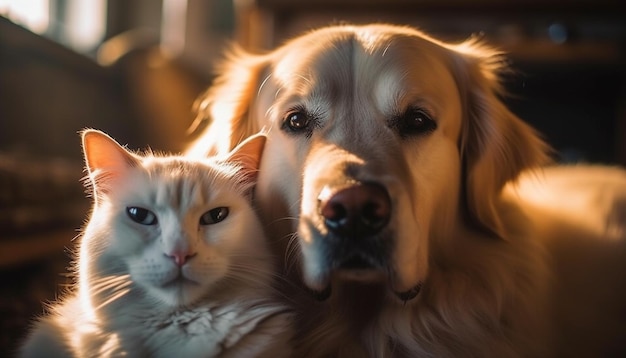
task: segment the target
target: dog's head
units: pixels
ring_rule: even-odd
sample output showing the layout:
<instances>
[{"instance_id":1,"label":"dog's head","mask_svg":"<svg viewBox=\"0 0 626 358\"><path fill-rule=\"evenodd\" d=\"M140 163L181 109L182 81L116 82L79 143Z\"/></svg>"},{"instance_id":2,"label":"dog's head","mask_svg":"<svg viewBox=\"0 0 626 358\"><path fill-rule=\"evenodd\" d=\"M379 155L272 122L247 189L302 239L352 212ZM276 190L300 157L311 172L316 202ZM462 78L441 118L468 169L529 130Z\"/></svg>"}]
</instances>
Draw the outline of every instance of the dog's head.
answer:
<instances>
[{"instance_id":1,"label":"dog's head","mask_svg":"<svg viewBox=\"0 0 626 358\"><path fill-rule=\"evenodd\" d=\"M497 237L505 237L496 204L503 183L514 179L523 169L537 165L545 160L545 147L530 128L509 111L498 98L500 90L498 75L501 65L499 54L473 41L452 45L439 42L411 28L385 25L327 27L301 36L266 55L253 56L239 51L226 61L222 76L199 103L200 112L212 121L208 129L189 151L199 153L226 152L247 136L264 129L268 135L257 191L261 214L274 233L286 235L297 230L298 256L305 284L314 290L324 291L334 279L384 282L404 300L412 298L426 278L434 252L454 242L459 227L473 227ZM284 254L290 257L293 247L286 247ZM276 230L284 223L289 224L287 228Z\"/></svg>"}]
</instances>

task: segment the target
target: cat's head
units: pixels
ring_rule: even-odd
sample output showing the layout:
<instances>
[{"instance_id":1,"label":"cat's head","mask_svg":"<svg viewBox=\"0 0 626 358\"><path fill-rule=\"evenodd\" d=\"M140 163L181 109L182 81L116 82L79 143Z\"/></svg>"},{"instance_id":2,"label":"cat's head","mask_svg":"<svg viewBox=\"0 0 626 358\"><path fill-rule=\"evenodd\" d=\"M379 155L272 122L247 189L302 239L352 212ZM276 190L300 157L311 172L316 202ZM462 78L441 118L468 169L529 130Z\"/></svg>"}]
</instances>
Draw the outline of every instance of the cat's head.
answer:
<instances>
[{"instance_id":1,"label":"cat's head","mask_svg":"<svg viewBox=\"0 0 626 358\"><path fill-rule=\"evenodd\" d=\"M88 183L93 191L94 209L83 236L80 254L81 285L89 286L96 300L102 300L124 290L134 290L141 295L175 307L192 304L200 298L239 287L254 286L267 280L271 266L262 228L251 205L252 192L266 136L258 135L245 141L224 158L193 159L184 157L133 153L124 148L106 134L92 129L82 132L83 148L88 174ZM101 286L110 289L98 291Z\"/></svg>"}]
</instances>

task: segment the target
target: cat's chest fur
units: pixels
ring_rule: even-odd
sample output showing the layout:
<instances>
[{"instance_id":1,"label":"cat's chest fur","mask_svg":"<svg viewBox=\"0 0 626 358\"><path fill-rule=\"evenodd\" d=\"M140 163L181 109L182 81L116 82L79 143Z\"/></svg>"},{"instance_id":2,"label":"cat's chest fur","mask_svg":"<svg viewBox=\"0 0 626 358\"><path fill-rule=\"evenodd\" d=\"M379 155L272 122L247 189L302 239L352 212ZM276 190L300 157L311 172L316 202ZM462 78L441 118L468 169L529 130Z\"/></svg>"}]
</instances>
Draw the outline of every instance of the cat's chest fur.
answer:
<instances>
[{"instance_id":1,"label":"cat's chest fur","mask_svg":"<svg viewBox=\"0 0 626 358\"><path fill-rule=\"evenodd\" d=\"M160 357L182 356L189 357L236 355L236 352L263 351L263 345L256 342L252 345L247 342L262 331L270 335L280 334L284 325L288 324L288 317L284 309L268 302L258 301L239 302L235 301L221 304L209 303L199 307L182 309L169 312L159 312L144 310L124 313L131 316L134 323L116 322L116 327L111 331L124 332L117 338L122 340L119 345L124 347L124 353L133 356L146 355Z\"/></svg>"}]
</instances>

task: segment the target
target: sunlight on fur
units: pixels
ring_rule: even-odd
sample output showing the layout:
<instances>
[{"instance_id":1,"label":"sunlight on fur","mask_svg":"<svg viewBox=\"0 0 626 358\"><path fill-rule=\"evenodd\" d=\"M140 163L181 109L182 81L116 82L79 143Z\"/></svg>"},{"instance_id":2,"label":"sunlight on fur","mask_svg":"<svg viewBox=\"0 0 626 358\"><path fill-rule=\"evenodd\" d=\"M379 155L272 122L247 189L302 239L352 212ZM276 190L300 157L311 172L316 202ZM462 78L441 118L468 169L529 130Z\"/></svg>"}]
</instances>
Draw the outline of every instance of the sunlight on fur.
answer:
<instances>
[{"instance_id":1,"label":"sunlight on fur","mask_svg":"<svg viewBox=\"0 0 626 358\"><path fill-rule=\"evenodd\" d=\"M584 171L576 170L576 166L569 167L552 167L533 172L526 173L515 182L507 184L504 191L505 195L511 195L530 204L535 210L547 211L554 215L568 218L587 230L603 236L607 239L615 241L622 241L626 237L624 204L619 201L626 199L626 188L623 182L626 176L623 171L615 167L590 166L584 168ZM603 185L596 190L588 190L601 181Z\"/></svg>"},{"instance_id":2,"label":"sunlight on fur","mask_svg":"<svg viewBox=\"0 0 626 358\"><path fill-rule=\"evenodd\" d=\"M505 106L502 75L511 73L503 53L475 37L457 44L444 43L408 26L373 24L331 26L309 31L264 54L252 54L236 48L223 60L213 86L201 97L198 116L210 124L188 150L190 154L226 153L243 139L265 128L267 139L255 194L260 216L273 242L281 273L288 281L282 293L297 310L296 356L373 357L588 357L626 355L626 323L623 317L626 288L621 274L626 271L626 176L622 169L586 166L543 168L550 162L549 149L538 133Z\"/></svg>"}]
</instances>

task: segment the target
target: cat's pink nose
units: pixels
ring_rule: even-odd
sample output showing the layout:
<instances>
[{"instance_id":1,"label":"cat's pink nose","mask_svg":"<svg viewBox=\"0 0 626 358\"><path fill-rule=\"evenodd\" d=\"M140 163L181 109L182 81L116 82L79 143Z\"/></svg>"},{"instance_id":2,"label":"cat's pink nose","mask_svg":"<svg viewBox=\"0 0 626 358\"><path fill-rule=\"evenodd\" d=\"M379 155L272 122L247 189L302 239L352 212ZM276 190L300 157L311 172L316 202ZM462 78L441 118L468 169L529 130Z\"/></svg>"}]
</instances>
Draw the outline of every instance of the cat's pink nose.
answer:
<instances>
[{"instance_id":1,"label":"cat's pink nose","mask_svg":"<svg viewBox=\"0 0 626 358\"><path fill-rule=\"evenodd\" d=\"M165 255L170 258L174 261L177 266L181 267L190 259L197 255L197 253L190 253L187 251L176 251Z\"/></svg>"}]
</instances>

